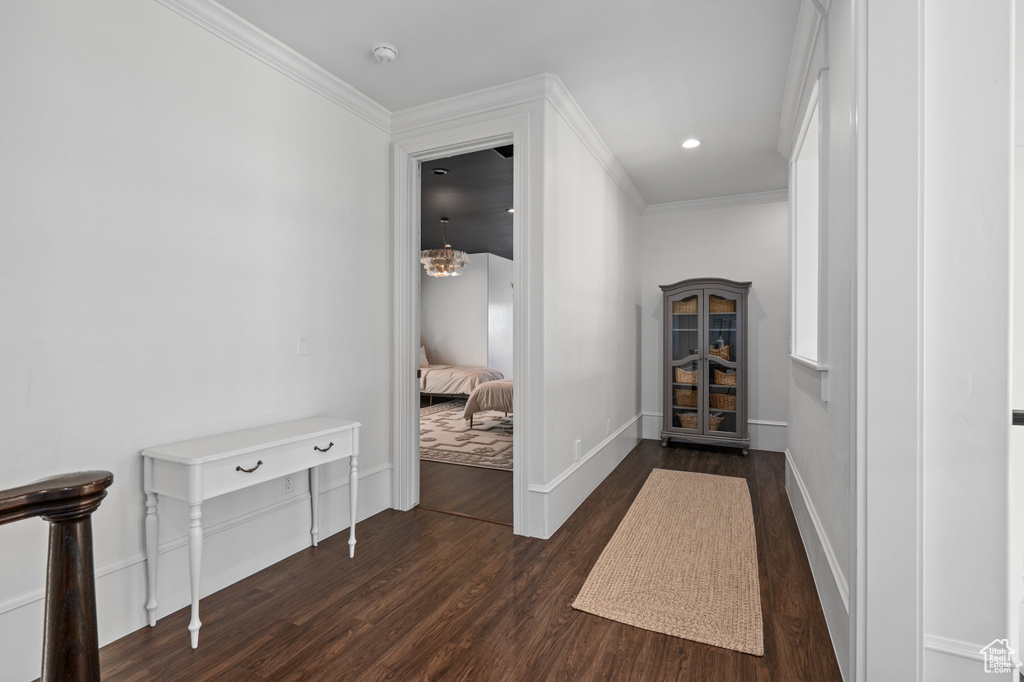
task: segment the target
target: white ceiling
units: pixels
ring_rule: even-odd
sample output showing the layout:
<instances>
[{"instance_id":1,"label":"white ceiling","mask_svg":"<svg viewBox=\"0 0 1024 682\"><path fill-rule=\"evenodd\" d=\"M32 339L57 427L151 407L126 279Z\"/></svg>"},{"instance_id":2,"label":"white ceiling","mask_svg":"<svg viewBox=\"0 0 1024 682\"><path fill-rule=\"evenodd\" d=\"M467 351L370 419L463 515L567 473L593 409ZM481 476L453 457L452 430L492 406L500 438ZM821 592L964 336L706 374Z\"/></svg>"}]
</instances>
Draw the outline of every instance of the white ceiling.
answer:
<instances>
[{"instance_id":1,"label":"white ceiling","mask_svg":"<svg viewBox=\"0 0 1024 682\"><path fill-rule=\"evenodd\" d=\"M782 189L787 185L786 163L776 150L783 93L800 0L517 0L511 3L494 0L379 0L375 2L348 0L220 0L221 4L394 112L545 72L559 76L649 204ZM393 43L400 53L397 62L383 66L374 60L370 47L379 42ZM681 141L692 136L704 139L704 145L693 152L680 149Z\"/></svg>"}]
</instances>

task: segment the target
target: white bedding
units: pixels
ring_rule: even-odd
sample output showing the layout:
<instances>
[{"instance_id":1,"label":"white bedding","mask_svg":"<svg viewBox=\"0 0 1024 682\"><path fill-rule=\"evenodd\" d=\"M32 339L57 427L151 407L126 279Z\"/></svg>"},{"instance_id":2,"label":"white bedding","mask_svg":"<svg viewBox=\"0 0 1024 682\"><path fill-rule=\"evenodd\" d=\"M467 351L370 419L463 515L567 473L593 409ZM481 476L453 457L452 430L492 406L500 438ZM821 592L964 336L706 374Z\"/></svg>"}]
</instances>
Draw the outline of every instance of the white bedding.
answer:
<instances>
[{"instance_id":1,"label":"white bedding","mask_svg":"<svg viewBox=\"0 0 1024 682\"><path fill-rule=\"evenodd\" d=\"M425 393L442 394L471 394L478 385L485 382L503 379L503 375L500 371L489 368L472 368L443 365L426 365L421 367L420 390Z\"/></svg>"},{"instance_id":2,"label":"white bedding","mask_svg":"<svg viewBox=\"0 0 1024 682\"><path fill-rule=\"evenodd\" d=\"M470 421L471 428L474 413L492 410L507 413L512 413L513 379L503 379L479 384L470 395L466 404L463 417Z\"/></svg>"}]
</instances>

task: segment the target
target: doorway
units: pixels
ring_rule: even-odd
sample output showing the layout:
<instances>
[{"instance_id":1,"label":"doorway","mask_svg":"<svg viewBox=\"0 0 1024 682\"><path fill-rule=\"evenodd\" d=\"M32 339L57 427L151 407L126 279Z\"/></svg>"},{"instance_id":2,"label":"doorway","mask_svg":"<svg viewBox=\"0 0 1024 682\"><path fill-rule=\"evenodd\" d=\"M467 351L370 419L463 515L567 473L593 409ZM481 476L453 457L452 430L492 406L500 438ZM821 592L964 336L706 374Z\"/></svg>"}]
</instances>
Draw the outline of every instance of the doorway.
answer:
<instances>
[{"instance_id":1,"label":"doorway","mask_svg":"<svg viewBox=\"0 0 1024 682\"><path fill-rule=\"evenodd\" d=\"M420 269L420 508L504 525L513 526L513 455L514 417L511 402L513 391L513 144L422 162L420 177L421 253L436 258Z\"/></svg>"},{"instance_id":2,"label":"doorway","mask_svg":"<svg viewBox=\"0 0 1024 682\"><path fill-rule=\"evenodd\" d=\"M531 179L539 179L540 174L530 170L541 154L531 148L529 113L523 112L472 124L461 124L448 131L427 127L426 131L395 135L392 147L393 197L393 358L393 388L392 432L393 436L392 507L407 511L420 504L419 414L420 390L418 377L421 325L419 306L420 281L421 167L434 160L510 145L514 145L513 170L513 372L516 384L513 399L515 426L513 435L512 514L513 533L533 535L528 510L528 467L527 446L533 433L531 409L539 408L539 403L531 400L534 368L531 364L530 322L528 306L532 284L529 268L531 211Z\"/></svg>"}]
</instances>

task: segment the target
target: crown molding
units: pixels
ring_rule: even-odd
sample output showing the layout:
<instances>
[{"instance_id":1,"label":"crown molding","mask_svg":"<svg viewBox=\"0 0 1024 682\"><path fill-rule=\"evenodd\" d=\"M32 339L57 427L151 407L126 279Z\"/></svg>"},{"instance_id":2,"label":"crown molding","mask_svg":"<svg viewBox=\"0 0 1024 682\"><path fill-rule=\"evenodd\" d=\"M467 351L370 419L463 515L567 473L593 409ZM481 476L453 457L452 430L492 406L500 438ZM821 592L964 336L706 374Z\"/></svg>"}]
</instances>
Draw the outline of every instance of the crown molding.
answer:
<instances>
[{"instance_id":1,"label":"crown molding","mask_svg":"<svg viewBox=\"0 0 1024 682\"><path fill-rule=\"evenodd\" d=\"M160 4L274 69L396 138L413 133L428 126L537 101L546 101L561 116L642 216L648 204L558 76L542 74L392 113L353 87L213 0L154 0Z\"/></svg>"},{"instance_id":2,"label":"crown molding","mask_svg":"<svg viewBox=\"0 0 1024 682\"><path fill-rule=\"evenodd\" d=\"M392 114L392 129L396 139L417 134L427 128L465 118L484 115L517 106L545 101L562 118L622 191L642 216L648 204L558 76L550 74L540 74L512 82L397 111Z\"/></svg>"},{"instance_id":3,"label":"crown molding","mask_svg":"<svg viewBox=\"0 0 1024 682\"><path fill-rule=\"evenodd\" d=\"M531 102L546 101L558 112L623 192L642 216L647 206L646 201L558 77L546 73L392 113L353 87L213 0L154 0L172 11L385 132L398 138L435 124L487 113Z\"/></svg>"},{"instance_id":4,"label":"crown molding","mask_svg":"<svg viewBox=\"0 0 1024 682\"><path fill-rule=\"evenodd\" d=\"M669 203L655 204L647 206L644 216L653 216L692 211L735 207L788 201L788 189L715 197Z\"/></svg>"},{"instance_id":5,"label":"crown molding","mask_svg":"<svg viewBox=\"0 0 1024 682\"><path fill-rule=\"evenodd\" d=\"M546 99L565 121L630 201L641 216L645 213L648 204L631 179L619 163L561 80L556 76L549 76Z\"/></svg>"},{"instance_id":6,"label":"crown molding","mask_svg":"<svg viewBox=\"0 0 1024 682\"><path fill-rule=\"evenodd\" d=\"M542 74L483 89L392 112L391 122L392 130L396 138L416 135L425 128L463 118L485 114L495 111L538 101L543 99L548 75Z\"/></svg>"},{"instance_id":7,"label":"crown molding","mask_svg":"<svg viewBox=\"0 0 1024 682\"><path fill-rule=\"evenodd\" d=\"M391 134L391 112L345 82L227 9L213 0L154 0L158 3L307 88L387 133Z\"/></svg>"},{"instance_id":8,"label":"crown molding","mask_svg":"<svg viewBox=\"0 0 1024 682\"><path fill-rule=\"evenodd\" d=\"M832 3L819 4L819 0L802 0L798 16L796 32L791 52L779 126L780 130L777 149L787 160L791 159L793 147L798 138L803 119L803 104L808 97L815 78L810 77L815 68L825 68L825 64L814 65L813 61L821 32L822 24Z\"/></svg>"}]
</instances>

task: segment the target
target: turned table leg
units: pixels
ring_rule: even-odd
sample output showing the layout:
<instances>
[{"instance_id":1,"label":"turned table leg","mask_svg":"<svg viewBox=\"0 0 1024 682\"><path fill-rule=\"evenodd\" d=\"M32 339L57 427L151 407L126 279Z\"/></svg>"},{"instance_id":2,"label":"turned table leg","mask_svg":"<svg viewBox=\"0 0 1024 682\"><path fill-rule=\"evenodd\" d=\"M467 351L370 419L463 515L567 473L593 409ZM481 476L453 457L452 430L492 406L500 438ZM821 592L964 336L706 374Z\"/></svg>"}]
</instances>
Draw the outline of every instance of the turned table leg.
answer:
<instances>
[{"instance_id":1,"label":"turned table leg","mask_svg":"<svg viewBox=\"0 0 1024 682\"><path fill-rule=\"evenodd\" d=\"M151 627L156 625L158 604L157 595L157 573L159 538L159 515L158 510L159 498L157 493L146 491L147 509L145 532L146 532L146 547L148 582L148 599L146 607L148 612L148 620Z\"/></svg>"},{"instance_id":2,"label":"turned table leg","mask_svg":"<svg viewBox=\"0 0 1024 682\"><path fill-rule=\"evenodd\" d=\"M318 523L319 481L318 466L313 466L308 469L311 504L311 513L312 525L311 529L312 543L314 547L318 546L318 538L319 534Z\"/></svg>"},{"instance_id":3,"label":"turned table leg","mask_svg":"<svg viewBox=\"0 0 1024 682\"><path fill-rule=\"evenodd\" d=\"M355 532L357 508L358 462L357 452L353 452L350 461L350 537L348 542L350 553L350 558L354 558L354 553L356 542Z\"/></svg>"},{"instance_id":4,"label":"turned table leg","mask_svg":"<svg viewBox=\"0 0 1024 682\"><path fill-rule=\"evenodd\" d=\"M203 543L203 534L201 521L202 515L202 503L204 498L203 471L201 466L190 465L187 472L188 480L187 496L188 500L190 525L189 534L189 558L191 601L191 619L188 627L191 637L191 646L194 650L198 645L198 637L201 624L199 617L199 606L201 587L201 570Z\"/></svg>"},{"instance_id":5,"label":"turned table leg","mask_svg":"<svg viewBox=\"0 0 1024 682\"><path fill-rule=\"evenodd\" d=\"M148 622L151 627L156 626L158 601L157 596L157 572L159 541L159 495L154 491L153 474L153 460L146 456L143 461L144 469L144 489L146 497L146 511L145 530L148 588L148 597L146 606L148 613Z\"/></svg>"},{"instance_id":6,"label":"turned table leg","mask_svg":"<svg viewBox=\"0 0 1024 682\"><path fill-rule=\"evenodd\" d=\"M191 618L188 628L191 635L191 645L193 649L197 648L200 625L199 612L202 551L203 547L203 539L201 521L201 503L190 503L189 508L190 527L189 536L189 554L191 601Z\"/></svg>"}]
</instances>

